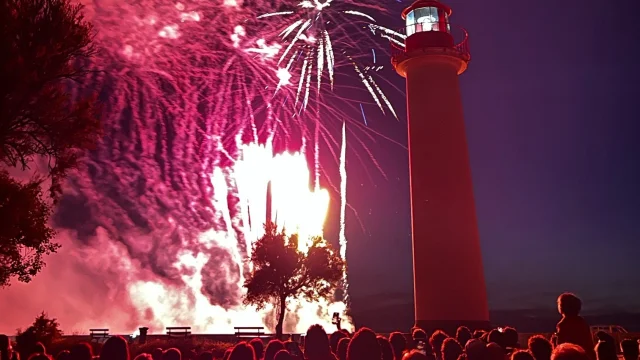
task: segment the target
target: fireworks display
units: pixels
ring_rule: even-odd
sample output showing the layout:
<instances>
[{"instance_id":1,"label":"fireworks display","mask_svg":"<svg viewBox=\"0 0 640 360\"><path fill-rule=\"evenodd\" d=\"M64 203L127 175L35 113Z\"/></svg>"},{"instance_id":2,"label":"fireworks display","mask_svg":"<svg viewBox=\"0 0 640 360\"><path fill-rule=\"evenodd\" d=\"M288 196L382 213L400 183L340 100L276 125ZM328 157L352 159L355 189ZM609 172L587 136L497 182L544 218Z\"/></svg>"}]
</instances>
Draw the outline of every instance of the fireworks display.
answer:
<instances>
[{"instance_id":1,"label":"fireworks display","mask_svg":"<svg viewBox=\"0 0 640 360\"><path fill-rule=\"evenodd\" d=\"M68 261L100 282L100 311L93 310L93 319L69 315L70 327L96 326L97 317L112 329L128 331L144 325L161 332L165 326L192 326L194 332L231 333L234 326L275 326L271 308L258 312L242 305L242 285L250 264L245 263L254 241L260 237L268 214L290 232L299 232L301 240L310 235L321 235L330 200L340 202L339 253L345 259L347 252L344 220L346 205L346 149L358 144L371 157L363 143L372 134L349 130L364 127L363 120L348 117L345 110L363 107L336 94L341 74L353 76L380 110L394 117L396 113L375 78L382 67L376 64L376 47L384 44L380 37L401 36L376 24L373 16L384 10L379 1L345 1L183 0L94 0L86 3L86 14L97 30L96 42L100 50L94 65L97 71L75 91L98 90L104 105L104 139L69 183L56 218L59 229L73 233L73 248ZM291 302L284 331L300 332L316 322L331 328L331 313L344 311L346 305L338 300L318 303ZM321 151L334 158L340 174L340 185L321 185ZM267 212L267 187L271 189L271 211ZM118 318L116 308L133 315Z\"/></svg>"}]
</instances>

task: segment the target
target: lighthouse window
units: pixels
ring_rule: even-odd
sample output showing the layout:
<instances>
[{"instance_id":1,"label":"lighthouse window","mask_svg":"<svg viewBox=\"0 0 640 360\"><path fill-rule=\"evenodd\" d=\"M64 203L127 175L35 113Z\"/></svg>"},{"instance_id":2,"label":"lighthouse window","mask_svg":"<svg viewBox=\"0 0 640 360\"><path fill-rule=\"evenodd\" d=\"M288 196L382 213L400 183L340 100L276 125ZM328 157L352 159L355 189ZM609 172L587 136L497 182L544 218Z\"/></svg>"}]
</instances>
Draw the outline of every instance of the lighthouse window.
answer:
<instances>
[{"instance_id":1,"label":"lighthouse window","mask_svg":"<svg viewBox=\"0 0 640 360\"><path fill-rule=\"evenodd\" d=\"M407 37L417 32L434 31L439 31L438 13L438 9L435 7L425 7L423 8L418 8L408 13L406 18L407 30Z\"/></svg>"}]
</instances>

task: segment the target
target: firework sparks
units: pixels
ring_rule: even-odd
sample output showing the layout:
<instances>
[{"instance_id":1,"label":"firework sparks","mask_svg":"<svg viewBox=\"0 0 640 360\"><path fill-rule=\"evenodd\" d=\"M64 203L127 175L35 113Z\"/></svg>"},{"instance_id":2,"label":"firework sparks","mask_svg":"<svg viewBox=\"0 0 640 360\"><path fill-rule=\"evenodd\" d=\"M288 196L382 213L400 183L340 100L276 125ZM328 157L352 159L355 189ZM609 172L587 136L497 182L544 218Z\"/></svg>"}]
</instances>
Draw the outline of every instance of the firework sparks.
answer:
<instances>
[{"instance_id":1,"label":"firework sparks","mask_svg":"<svg viewBox=\"0 0 640 360\"><path fill-rule=\"evenodd\" d=\"M187 1L164 0L112 1L85 0L87 16L97 29L96 43L99 51L90 77L73 91L98 90L104 102L105 139L83 164L78 175L70 179L60 211L77 215L79 205L88 219L81 224L58 223L57 227L77 233L75 243L80 254L72 265L101 275L109 263L110 275L99 279L108 293L104 294L105 304L96 304L102 314L107 307L128 314L128 318L103 324L115 330L128 331L141 324L160 331L164 325L191 324L196 332L229 332L231 327L261 324L272 330L268 309L260 313L241 305L243 278L251 265L245 261L267 218L266 189L271 182L273 219L303 234L321 234L330 194L340 194L340 254L344 258L347 252L344 217L346 209L346 125L363 121L350 118L335 101L323 101L322 94L341 86L335 79L344 65L356 64L356 74L384 112L392 107L375 81L377 67L359 64L359 54L370 56L371 43L352 41L355 36L375 34L394 37L375 22L372 14L383 8L375 0L352 3L344 1L254 1L250 7L237 0ZM292 315L285 323L285 331L303 331L314 322L330 326L330 313L345 310L345 304L328 302L312 303L298 302L291 305ZM340 186L320 184L320 149L324 149L340 167ZM372 134L349 132L349 149L360 162L362 154L378 166L367 146ZM86 313L63 319L66 324L86 324ZM362 25L356 34L347 29L349 18ZM277 167L292 177L283 179L272 172ZM314 164L307 166L304 152L311 153ZM344 101L344 107L358 108ZM337 131L342 127L342 143Z\"/></svg>"},{"instance_id":2,"label":"firework sparks","mask_svg":"<svg viewBox=\"0 0 640 360\"><path fill-rule=\"evenodd\" d=\"M263 14L258 16L258 20L277 17L284 17L289 20L293 20L280 34L282 41L288 43L278 62L280 64L290 60L286 68L289 72L293 63L293 59L299 56L303 57L299 74L298 91L296 95L296 105L299 98L303 95L302 110L307 108L311 80L310 71L315 65L317 73L315 78L317 92L320 93L324 74L326 70L331 90L334 86L335 58L330 32L327 24L338 23L331 9L332 1L303 0L298 5L299 11L282 11ZM383 102L397 120L396 112L375 80L370 74L365 75L360 67L356 64L351 56L346 56L353 64L363 84L369 91L372 97L384 114ZM402 35L382 26L375 24L375 18L361 11L355 10L342 10L339 14L344 14L370 22L368 26L373 33L381 32L381 37L400 43L397 38L402 39ZM376 56L374 50L373 54L374 64Z\"/></svg>"}]
</instances>

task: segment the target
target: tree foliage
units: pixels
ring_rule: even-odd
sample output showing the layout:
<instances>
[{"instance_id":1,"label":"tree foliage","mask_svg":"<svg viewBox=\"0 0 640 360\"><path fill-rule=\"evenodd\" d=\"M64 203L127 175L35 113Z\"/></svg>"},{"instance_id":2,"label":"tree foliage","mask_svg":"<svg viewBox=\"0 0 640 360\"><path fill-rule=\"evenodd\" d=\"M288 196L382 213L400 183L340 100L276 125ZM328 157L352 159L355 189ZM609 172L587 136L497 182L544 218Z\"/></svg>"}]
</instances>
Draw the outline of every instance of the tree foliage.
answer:
<instances>
[{"instance_id":1,"label":"tree foliage","mask_svg":"<svg viewBox=\"0 0 640 360\"><path fill-rule=\"evenodd\" d=\"M23 184L13 179L5 171L0 171L0 287L8 286L12 277L17 277L19 281L28 282L41 270L44 265L43 256L56 251L59 245L52 242L55 232L46 225L51 211L49 205L43 201L41 189L38 182L31 182L27 184Z\"/></svg>"},{"instance_id":2,"label":"tree foliage","mask_svg":"<svg viewBox=\"0 0 640 360\"><path fill-rule=\"evenodd\" d=\"M39 341L47 347L51 345L53 341L62 336L62 332L56 318L49 318L47 314L44 311L36 317L33 324L24 331L18 330L16 338L17 347L22 357L27 357L32 353L34 348Z\"/></svg>"},{"instance_id":3,"label":"tree foliage","mask_svg":"<svg viewBox=\"0 0 640 360\"><path fill-rule=\"evenodd\" d=\"M92 44L93 32L91 25L83 19L81 5L73 5L70 0L0 0L0 172L0 241L0 287L7 286L11 277L27 282L44 266L43 255L55 252L59 245L51 242L54 232L46 225L51 212L48 202L43 201L39 187L48 178L51 182L49 193L54 202L60 197L62 180L76 166L79 156L94 145L100 135L95 95L70 94L71 84L88 75L88 59L95 52ZM43 161L47 167L39 167L35 180L23 185L13 179L1 169L15 166L24 170Z\"/></svg>"},{"instance_id":4,"label":"tree foliage","mask_svg":"<svg viewBox=\"0 0 640 360\"><path fill-rule=\"evenodd\" d=\"M311 301L328 297L339 284L343 275L344 264L341 258L335 254L330 245L320 237L313 238L312 242L306 254L298 250L298 238L296 234L289 236L283 231L278 231L275 224L268 222L265 226L265 235L254 244L250 260L253 266L252 272L248 274L244 285L246 292L244 303L254 305L260 308L272 303L279 312L278 322L276 328L277 337L281 337L287 301L293 298L303 297Z\"/></svg>"},{"instance_id":5,"label":"tree foliage","mask_svg":"<svg viewBox=\"0 0 640 360\"><path fill-rule=\"evenodd\" d=\"M99 135L99 123L96 113L97 108L95 96L78 94L72 99L68 91L70 82L81 80L88 72L87 59L95 53L92 44L93 33L92 26L83 18L81 5L72 5L71 0L2 0L0 4L0 103L0 161L6 165L26 169L40 157L47 161L47 175L51 180L51 194L54 198L61 193L61 182L70 169L74 168L82 151L93 146Z\"/></svg>"}]
</instances>

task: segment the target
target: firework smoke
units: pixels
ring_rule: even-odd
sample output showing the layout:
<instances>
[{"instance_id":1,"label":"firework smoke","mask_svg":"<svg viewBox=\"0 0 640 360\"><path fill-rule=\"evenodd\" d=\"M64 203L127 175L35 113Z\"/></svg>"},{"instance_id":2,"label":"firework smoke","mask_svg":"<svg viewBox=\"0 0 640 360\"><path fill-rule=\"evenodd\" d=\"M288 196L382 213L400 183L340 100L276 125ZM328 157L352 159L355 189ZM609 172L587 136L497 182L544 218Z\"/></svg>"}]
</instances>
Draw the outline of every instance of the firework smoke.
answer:
<instances>
[{"instance_id":1,"label":"firework smoke","mask_svg":"<svg viewBox=\"0 0 640 360\"><path fill-rule=\"evenodd\" d=\"M214 0L95 0L85 3L87 17L96 26L99 55L94 61L95 73L74 91L98 90L103 101L105 136L98 148L89 155L76 177L71 177L55 219L63 234L64 254L51 257L49 269L27 291L44 294L55 284L57 308L47 309L68 329L85 332L88 327L108 327L114 331L131 331L141 324L159 332L171 325L193 326L193 331L227 333L235 326L263 325L272 330L274 322L270 309L260 312L242 306L242 282L251 265L246 262L252 243L260 236L266 217L266 192L270 182L272 191L272 218L305 236L321 234L330 194L320 185L320 150L325 149L340 166L341 186L331 186L341 204L340 253L345 258L347 242L344 231L346 179L346 123L363 128L339 109L358 106L337 97L331 90L341 85L334 78L344 67L356 72L380 108L396 114L373 77L380 66L361 65L361 54L372 55L364 34L371 35L373 17L365 12L383 11L374 1L356 4L346 1L317 2ZM315 322L330 327L331 313L345 311L345 304L292 302L284 331L302 331ZM364 143L374 135L363 132L350 134L350 148L357 144L371 157ZM8 296L20 296L26 287L14 286ZM39 305L25 303L25 313L34 307ZM306 158L314 159L311 172ZM359 35L358 47L351 39Z\"/></svg>"}]
</instances>

